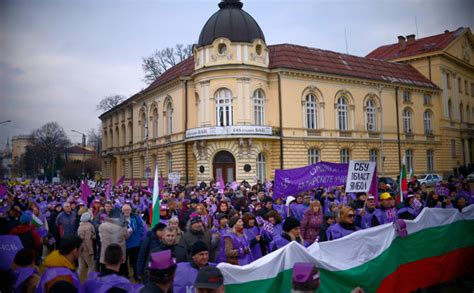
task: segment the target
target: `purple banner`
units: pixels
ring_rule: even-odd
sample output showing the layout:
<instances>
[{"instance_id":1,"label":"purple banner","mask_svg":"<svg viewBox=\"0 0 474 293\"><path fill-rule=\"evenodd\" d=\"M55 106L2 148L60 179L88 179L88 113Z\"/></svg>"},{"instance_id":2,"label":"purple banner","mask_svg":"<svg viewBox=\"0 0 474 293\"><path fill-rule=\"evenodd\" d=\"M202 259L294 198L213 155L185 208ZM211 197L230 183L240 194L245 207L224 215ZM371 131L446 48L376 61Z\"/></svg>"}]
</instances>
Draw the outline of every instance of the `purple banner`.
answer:
<instances>
[{"instance_id":1,"label":"purple banner","mask_svg":"<svg viewBox=\"0 0 474 293\"><path fill-rule=\"evenodd\" d=\"M0 259L3 261L0 261L0 270L6 270L10 268L13 263L16 253L23 248L23 246L19 237L15 235L2 235L0 238Z\"/></svg>"},{"instance_id":2,"label":"purple banner","mask_svg":"<svg viewBox=\"0 0 474 293\"><path fill-rule=\"evenodd\" d=\"M437 194L439 196L449 196L450 192L449 188L448 188L444 186L436 186L435 189L435 194Z\"/></svg>"},{"instance_id":3,"label":"purple banner","mask_svg":"<svg viewBox=\"0 0 474 293\"><path fill-rule=\"evenodd\" d=\"M293 195L319 187L331 187L345 185L347 177L348 168L349 164L344 164L324 162L320 162L315 164L300 168L284 170L275 170L274 198L279 198Z\"/></svg>"}]
</instances>

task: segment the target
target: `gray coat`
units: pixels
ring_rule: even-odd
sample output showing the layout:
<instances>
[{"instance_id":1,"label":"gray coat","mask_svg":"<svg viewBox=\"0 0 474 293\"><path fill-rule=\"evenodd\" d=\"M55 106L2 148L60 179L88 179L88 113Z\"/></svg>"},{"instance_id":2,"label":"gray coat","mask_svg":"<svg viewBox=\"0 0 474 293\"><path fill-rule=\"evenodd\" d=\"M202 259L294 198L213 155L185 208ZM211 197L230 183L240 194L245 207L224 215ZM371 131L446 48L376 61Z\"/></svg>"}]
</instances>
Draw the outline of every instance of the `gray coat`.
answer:
<instances>
[{"instance_id":1,"label":"gray coat","mask_svg":"<svg viewBox=\"0 0 474 293\"><path fill-rule=\"evenodd\" d=\"M214 256L215 245L212 245L211 240L211 235L209 231L207 229L203 231L197 231L190 229L190 230L184 233L180 240L180 245L185 248L187 255L187 260L190 261L192 260L192 254L191 252L193 244L200 240L200 241L204 242L209 249L210 251L210 256Z\"/></svg>"},{"instance_id":2,"label":"gray coat","mask_svg":"<svg viewBox=\"0 0 474 293\"><path fill-rule=\"evenodd\" d=\"M101 248L100 263L105 264L104 261L105 251L108 245L115 243L115 244L119 244L122 248L123 253L124 257L122 263L126 262L125 261L126 247L126 239L130 236L128 231L127 226L123 226L120 219L114 218L107 218L106 221L99 226L99 234L101 242Z\"/></svg>"}]
</instances>

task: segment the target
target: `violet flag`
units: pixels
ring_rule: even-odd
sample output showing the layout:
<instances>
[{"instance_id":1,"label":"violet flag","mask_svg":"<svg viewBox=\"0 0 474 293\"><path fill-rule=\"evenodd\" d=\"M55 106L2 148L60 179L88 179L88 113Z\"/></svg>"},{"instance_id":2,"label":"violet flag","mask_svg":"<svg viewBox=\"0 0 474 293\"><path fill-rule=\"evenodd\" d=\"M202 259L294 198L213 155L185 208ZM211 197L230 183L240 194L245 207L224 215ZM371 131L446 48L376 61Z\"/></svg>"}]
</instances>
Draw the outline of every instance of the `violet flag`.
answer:
<instances>
[{"instance_id":1,"label":"violet flag","mask_svg":"<svg viewBox=\"0 0 474 293\"><path fill-rule=\"evenodd\" d=\"M154 182L153 178L148 178L148 187L149 191L152 191L153 186Z\"/></svg>"},{"instance_id":2,"label":"violet flag","mask_svg":"<svg viewBox=\"0 0 474 293\"><path fill-rule=\"evenodd\" d=\"M159 189L160 191L164 189L164 179L162 175L160 175L159 182Z\"/></svg>"},{"instance_id":3,"label":"violet flag","mask_svg":"<svg viewBox=\"0 0 474 293\"><path fill-rule=\"evenodd\" d=\"M117 182L117 186L122 186L124 182L125 178L125 175L122 175Z\"/></svg>"},{"instance_id":4,"label":"violet flag","mask_svg":"<svg viewBox=\"0 0 474 293\"><path fill-rule=\"evenodd\" d=\"M88 184L82 180L81 183L81 197L84 202L87 203L87 200L89 196L92 192Z\"/></svg>"},{"instance_id":5,"label":"violet flag","mask_svg":"<svg viewBox=\"0 0 474 293\"><path fill-rule=\"evenodd\" d=\"M130 186L133 187L134 187L135 183L134 178L132 178L130 182Z\"/></svg>"},{"instance_id":6,"label":"violet flag","mask_svg":"<svg viewBox=\"0 0 474 293\"><path fill-rule=\"evenodd\" d=\"M110 195L111 185L110 181L112 180L108 179L107 178L106 185L106 189L105 193L106 199L109 199Z\"/></svg>"},{"instance_id":7,"label":"violet flag","mask_svg":"<svg viewBox=\"0 0 474 293\"><path fill-rule=\"evenodd\" d=\"M222 174L220 174L219 179L219 191L222 195L224 193L225 185Z\"/></svg>"}]
</instances>

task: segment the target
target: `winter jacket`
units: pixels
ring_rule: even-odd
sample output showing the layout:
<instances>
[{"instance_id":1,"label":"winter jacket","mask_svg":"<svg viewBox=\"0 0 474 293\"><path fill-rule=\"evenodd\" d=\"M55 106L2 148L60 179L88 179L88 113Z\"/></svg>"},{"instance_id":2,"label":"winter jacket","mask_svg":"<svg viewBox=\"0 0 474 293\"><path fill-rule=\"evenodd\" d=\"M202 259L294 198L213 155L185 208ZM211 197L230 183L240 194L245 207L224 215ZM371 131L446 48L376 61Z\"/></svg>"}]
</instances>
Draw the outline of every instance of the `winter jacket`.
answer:
<instances>
[{"instance_id":1,"label":"winter jacket","mask_svg":"<svg viewBox=\"0 0 474 293\"><path fill-rule=\"evenodd\" d=\"M323 221L323 217L322 213L318 212L315 212L311 210L307 210L305 213L301 222L300 231L301 229L301 236L303 237L304 241L310 244L314 243L317 238L318 238L319 234L320 227Z\"/></svg>"},{"instance_id":2,"label":"winter jacket","mask_svg":"<svg viewBox=\"0 0 474 293\"><path fill-rule=\"evenodd\" d=\"M100 263L104 264L104 260L105 252L106 248L111 244L119 244L121 247L124 256L126 253L126 247L125 242L129 235L128 231L127 226L122 226L120 219L114 218L107 218L106 221L99 226L99 233L101 241L101 248ZM121 262L124 263L124 260Z\"/></svg>"},{"instance_id":3,"label":"winter jacket","mask_svg":"<svg viewBox=\"0 0 474 293\"><path fill-rule=\"evenodd\" d=\"M94 253L93 246L93 241L96 237L96 232L94 226L89 222L81 222L78 229L77 233L80 238L83 239L82 248L82 253L86 254L91 255Z\"/></svg>"},{"instance_id":4,"label":"winter jacket","mask_svg":"<svg viewBox=\"0 0 474 293\"><path fill-rule=\"evenodd\" d=\"M207 230L202 231L198 231L191 229L190 230L183 234L179 244L184 247L187 253L187 257L188 261L191 261L192 257L191 249L192 249L193 244L197 242L198 241L203 241L209 249L210 253L210 255L213 255L215 251L214 250L217 245L211 246L211 236L209 231Z\"/></svg>"},{"instance_id":5,"label":"winter jacket","mask_svg":"<svg viewBox=\"0 0 474 293\"><path fill-rule=\"evenodd\" d=\"M147 264L146 262L148 258L151 251L157 248L160 244L161 243L156 234L156 231L152 230L147 233L145 240L141 243L136 265L137 273L138 276L143 276L144 274L145 268Z\"/></svg>"},{"instance_id":6,"label":"winter jacket","mask_svg":"<svg viewBox=\"0 0 474 293\"><path fill-rule=\"evenodd\" d=\"M68 214L63 211L57 216L56 221L56 225L59 227L60 233L61 238L68 235L76 235L77 231L77 217L76 212L72 211Z\"/></svg>"},{"instance_id":7,"label":"winter jacket","mask_svg":"<svg viewBox=\"0 0 474 293\"><path fill-rule=\"evenodd\" d=\"M128 227L132 229L132 232L130 236L126 241L126 248L128 249L141 246L140 245L142 236L143 236L143 231L144 227L143 222L139 216L134 214L130 214L130 220L128 224Z\"/></svg>"},{"instance_id":8,"label":"winter jacket","mask_svg":"<svg viewBox=\"0 0 474 293\"><path fill-rule=\"evenodd\" d=\"M176 260L176 262L185 262L187 258L186 250L182 246L177 244L175 245L170 246L163 244L165 243L159 243L161 244L157 247L151 250L148 256L148 260L149 259L149 255L152 253L158 252L166 250L171 250L172 255Z\"/></svg>"},{"instance_id":9,"label":"winter jacket","mask_svg":"<svg viewBox=\"0 0 474 293\"><path fill-rule=\"evenodd\" d=\"M19 236L20 239L24 248L32 249L38 252L40 250L42 243L41 244L41 239L39 235L36 230L35 226L32 224L24 224L16 227L11 230L10 234Z\"/></svg>"}]
</instances>

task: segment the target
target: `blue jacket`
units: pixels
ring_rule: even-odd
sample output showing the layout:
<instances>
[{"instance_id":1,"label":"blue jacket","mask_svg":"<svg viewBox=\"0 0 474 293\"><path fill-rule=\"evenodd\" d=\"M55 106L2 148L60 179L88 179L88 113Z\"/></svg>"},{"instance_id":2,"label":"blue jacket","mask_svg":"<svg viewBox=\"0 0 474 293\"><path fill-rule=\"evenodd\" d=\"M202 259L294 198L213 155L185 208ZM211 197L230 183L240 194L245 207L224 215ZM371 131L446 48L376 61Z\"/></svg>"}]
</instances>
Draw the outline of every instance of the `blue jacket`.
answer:
<instances>
[{"instance_id":1,"label":"blue jacket","mask_svg":"<svg viewBox=\"0 0 474 293\"><path fill-rule=\"evenodd\" d=\"M140 246L142 235L143 237L143 222L138 215L133 214L132 213L130 217L130 221L128 224L129 228L131 228L133 232L132 233L126 241L126 247L127 249L131 248L138 247Z\"/></svg>"}]
</instances>

